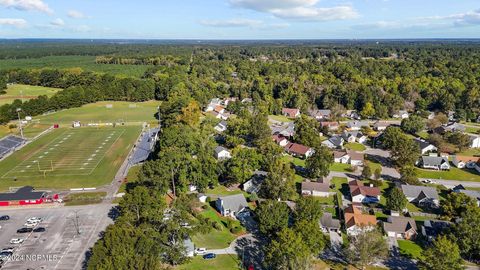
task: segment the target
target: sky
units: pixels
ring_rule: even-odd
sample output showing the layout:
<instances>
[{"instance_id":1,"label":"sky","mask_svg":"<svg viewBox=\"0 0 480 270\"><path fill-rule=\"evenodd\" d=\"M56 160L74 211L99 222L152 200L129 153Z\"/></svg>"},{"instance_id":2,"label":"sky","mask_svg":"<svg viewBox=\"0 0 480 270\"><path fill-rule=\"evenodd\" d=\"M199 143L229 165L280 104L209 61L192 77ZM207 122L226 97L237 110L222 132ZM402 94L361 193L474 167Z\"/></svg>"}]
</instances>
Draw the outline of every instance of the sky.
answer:
<instances>
[{"instance_id":1,"label":"sky","mask_svg":"<svg viewBox=\"0 0 480 270\"><path fill-rule=\"evenodd\" d=\"M480 38L480 0L352 0L348 1L328 0L139 0L132 1L121 0L0 0L0 38L60 38L117 39L385 39L408 38Z\"/></svg>"}]
</instances>

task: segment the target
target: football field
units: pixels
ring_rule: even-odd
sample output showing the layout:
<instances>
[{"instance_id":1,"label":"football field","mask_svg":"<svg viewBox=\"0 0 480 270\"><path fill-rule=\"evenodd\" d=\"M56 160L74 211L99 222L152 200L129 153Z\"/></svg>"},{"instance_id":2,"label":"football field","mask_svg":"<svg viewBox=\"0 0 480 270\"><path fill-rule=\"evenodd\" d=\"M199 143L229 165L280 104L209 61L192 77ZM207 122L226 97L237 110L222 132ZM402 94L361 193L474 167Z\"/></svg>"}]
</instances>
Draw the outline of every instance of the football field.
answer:
<instances>
[{"instance_id":1,"label":"football field","mask_svg":"<svg viewBox=\"0 0 480 270\"><path fill-rule=\"evenodd\" d=\"M34 141L4 160L0 162L0 189L5 189L13 186L32 185L36 187L50 188L66 188L93 187L110 183L121 164L127 156L140 132L141 127L112 127L92 128L88 127L75 129L71 128L58 129Z\"/></svg>"}]
</instances>

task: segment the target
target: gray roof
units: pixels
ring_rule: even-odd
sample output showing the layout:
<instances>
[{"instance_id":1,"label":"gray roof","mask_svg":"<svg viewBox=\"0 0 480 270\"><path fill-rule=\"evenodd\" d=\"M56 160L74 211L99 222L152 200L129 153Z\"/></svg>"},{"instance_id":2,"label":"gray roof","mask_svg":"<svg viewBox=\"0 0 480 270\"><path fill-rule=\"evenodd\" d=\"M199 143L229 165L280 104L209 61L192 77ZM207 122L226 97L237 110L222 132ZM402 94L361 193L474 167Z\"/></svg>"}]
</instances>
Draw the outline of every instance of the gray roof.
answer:
<instances>
[{"instance_id":1,"label":"gray roof","mask_svg":"<svg viewBox=\"0 0 480 270\"><path fill-rule=\"evenodd\" d=\"M228 149L224 147L220 146L217 146L215 149L215 153L218 154L223 151L227 151L228 153Z\"/></svg>"},{"instance_id":2,"label":"gray roof","mask_svg":"<svg viewBox=\"0 0 480 270\"><path fill-rule=\"evenodd\" d=\"M361 128L363 126L369 126L369 125L368 121L351 121L347 123L347 127L349 128L356 127Z\"/></svg>"},{"instance_id":3,"label":"gray roof","mask_svg":"<svg viewBox=\"0 0 480 270\"><path fill-rule=\"evenodd\" d=\"M479 200L480 200L480 191L470 190L460 190L459 192L464 194L474 199Z\"/></svg>"},{"instance_id":4,"label":"gray roof","mask_svg":"<svg viewBox=\"0 0 480 270\"><path fill-rule=\"evenodd\" d=\"M431 145L430 143L424 140L418 138L414 138L414 142L417 143L420 149L424 149Z\"/></svg>"},{"instance_id":5,"label":"gray roof","mask_svg":"<svg viewBox=\"0 0 480 270\"><path fill-rule=\"evenodd\" d=\"M314 191L325 192L329 192L330 190L329 184L328 183L312 182L302 182L301 185L301 189L304 190Z\"/></svg>"},{"instance_id":6,"label":"gray roof","mask_svg":"<svg viewBox=\"0 0 480 270\"><path fill-rule=\"evenodd\" d=\"M223 202L223 208L238 212L247 207L248 207L248 204L243 194L238 194L234 195L219 197L218 200L222 200Z\"/></svg>"},{"instance_id":7,"label":"gray roof","mask_svg":"<svg viewBox=\"0 0 480 270\"><path fill-rule=\"evenodd\" d=\"M422 192L426 197L438 200L439 198L436 188L432 187L423 186L409 185L402 185L401 188L406 197L415 198L419 197L419 196Z\"/></svg>"},{"instance_id":8,"label":"gray roof","mask_svg":"<svg viewBox=\"0 0 480 270\"><path fill-rule=\"evenodd\" d=\"M338 147L342 146L344 141L343 142L343 138L340 136L333 136L327 140L329 141L334 145Z\"/></svg>"},{"instance_id":9,"label":"gray roof","mask_svg":"<svg viewBox=\"0 0 480 270\"><path fill-rule=\"evenodd\" d=\"M411 218L403 217L398 217L392 216L388 218L388 222L383 223L385 231L389 232L404 233L410 230L411 229L415 229L413 230L417 231L417 228L415 220Z\"/></svg>"},{"instance_id":10,"label":"gray roof","mask_svg":"<svg viewBox=\"0 0 480 270\"><path fill-rule=\"evenodd\" d=\"M340 229L340 222L338 219L334 219L331 213L327 212L324 212L322 217L321 218L320 222L322 226L331 229Z\"/></svg>"},{"instance_id":11,"label":"gray roof","mask_svg":"<svg viewBox=\"0 0 480 270\"><path fill-rule=\"evenodd\" d=\"M427 156L422 156L422 161L423 165L430 166L439 166L445 163L449 164L448 163L448 159L445 157Z\"/></svg>"}]
</instances>

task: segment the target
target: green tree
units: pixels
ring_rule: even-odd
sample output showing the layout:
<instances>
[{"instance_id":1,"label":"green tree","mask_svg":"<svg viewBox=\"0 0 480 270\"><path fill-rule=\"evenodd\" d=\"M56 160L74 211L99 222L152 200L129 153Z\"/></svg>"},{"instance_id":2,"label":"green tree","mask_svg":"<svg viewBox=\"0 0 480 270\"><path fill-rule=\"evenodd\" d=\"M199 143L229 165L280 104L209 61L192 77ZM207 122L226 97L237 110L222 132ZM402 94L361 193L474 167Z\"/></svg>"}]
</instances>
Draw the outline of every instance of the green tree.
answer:
<instances>
[{"instance_id":1,"label":"green tree","mask_svg":"<svg viewBox=\"0 0 480 270\"><path fill-rule=\"evenodd\" d=\"M364 104L364 106L360 113L360 115L364 118L370 118L375 115L375 109L372 103L368 102Z\"/></svg>"},{"instance_id":2,"label":"green tree","mask_svg":"<svg viewBox=\"0 0 480 270\"><path fill-rule=\"evenodd\" d=\"M424 129L425 128L425 124L424 119L417 115L411 115L410 117L402 120L401 124L401 128L404 132L412 134L414 134Z\"/></svg>"},{"instance_id":3,"label":"green tree","mask_svg":"<svg viewBox=\"0 0 480 270\"><path fill-rule=\"evenodd\" d=\"M375 180L379 180L381 177L382 173L382 169L378 167L378 168L375 169L374 174Z\"/></svg>"},{"instance_id":4,"label":"green tree","mask_svg":"<svg viewBox=\"0 0 480 270\"><path fill-rule=\"evenodd\" d=\"M470 260L480 260L480 226L477 225L480 224L480 207L468 207L461 217L460 221L455 225L453 230L453 234L460 249L462 256Z\"/></svg>"},{"instance_id":5,"label":"green tree","mask_svg":"<svg viewBox=\"0 0 480 270\"><path fill-rule=\"evenodd\" d=\"M314 219L310 220L306 220L296 221L294 225L293 229L302 238L304 243L309 247L312 254L317 255L326 247L327 239L324 233L322 232L318 223L318 219Z\"/></svg>"},{"instance_id":6,"label":"green tree","mask_svg":"<svg viewBox=\"0 0 480 270\"><path fill-rule=\"evenodd\" d=\"M311 178L316 178L329 176L328 175L330 171L330 167L333 163L334 160L331 151L323 145L315 149L315 153L306 160L306 168L308 172L308 176Z\"/></svg>"},{"instance_id":7,"label":"green tree","mask_svg":"<svg viewBox=\"0 0 480 270\"><path fill-rule=\"evenodd\" d=\"M365 181L366 180L370 179L372 175L372 171L368 163L366 163L363 168L362 173L362 177Z\"/></svg>"},{"instance_id":8,"label":"green tree","mask_svg":"<svg viewBox=\"0 0 480 270\"><path fill-rule=\"evenodd\" d=\"M276 160L274 166L272 166L270 171L269 171L264 183L264 187L262 191L266 198L277 200L279 199L284 200L289 199L296 194L295 183L295 172L291 167L289 163L284 162L281 160Z\"/></svg>"},{"instance_id":9,"label":"green tree","mask_svg":"<svg viewBox=\"0 0 480 270\"><path fill-rule=\"evenodd\" d=\"M398 138L398 141L396 141L391 149L391 158L397 165L401 167L414 165L420 153L419 149L417 144L407 136L404 134Z\"/></svg>"},{"instance_id":10,"label":"green tree","mask_svg":"<svg viewBox=\"0 0 480 270\"><path fill-rule=\"evenodd\" d=\"M400 180L404 183L412 185L419 185L421 184L417 176L417 172L415 167L413 166L405 166L401 168L400 169L400 176L401 174Z\"/></svg>"},{"instance_id":11,"label":"green tree","mask_svg":"<svg viewBox=\"0 0 480 270\"><path fill-rule=\"evenodd\" d=\"M398 188L394 187L387 193L386 200L386 208L391 210L398 211L403 211L406 207L408 202L406 197L402 191Z\"/></svg>"},{"instance_id":12,"label":"green tree","mask_svg":"<svg viewBox=\"0 0 480 270\"><path fill-rule=\"evenodd\" d=\"M258 153L256 149L250 148L240 148L235 148L232 152L232 158L227 161L226 166L227 170L226 177L229 183L242 183L244 182L253 176L254 171L260 169L261 162L263 157Z\"/></svg>"},{"instance_id":13,"label":"green tree","mask_svg":"<svg viewBox=\"0 0 480 270\"><path fill-rule=\"evenodd\" d=\"M345 249L345 254L350 263L357 265L363 269L375 262L388 256L388 247L386 242L381 233L376 230L371 231L364 231L354 237L351 238L349 246Z\"/></svg>"},{"instance_id":14,"label":"green tree","mask_svg":"<svg viewBox=\"0 0 480 270\"><path fill-rule=\"evenodd\" d=\"M441 201L441 207L444 215L451 219L455 217L460 217L465 213L468 208L476 207L476 201L472 198L462 193L453 192L447 195L446 199Z\"/></svg>"},{"instance_id":15,"label":"green tree","mask_svg":"<svg viewBox=\"0 0 480 270\"><path fill-rule=\"evenodd\" d=\"M275 235L283 229L288 227L289 213L290 215L289 209L286 203L273 200L268 200L261 202L255 211L259 221L259 228L261 233L271 236Z\"/></svg>"},{"instance_id":16,"label":"green tree","mask_svg":"<svg viewBox=\"0 0 480 270\"><path fill-rule=\"evenodd\" d=\"M419 268L423 270L437 269L440 270L459 270L464 269L463 265L463 261L460 255L460 251L458 245L450 240L445 236L439 236L434 242L432 246L429 247L422 252L423 257L419 263Z\"/></svg>"},{"instance_id":17,"label":"green tree","mask_svg":"<svg viewBox=\"0 0 480 270\"><path fill-rule=\"evenodd\" d=\"M319 122L305 115L301 115L301 117L295 120L295 130L294 141L300 144L306 145L315 148L321 146L321 142L319 132Z\"/></svg>"},{"instance_id":18,"label":"green tree","mask_svg":"<svg viewBox=\"0 0 480 270\"><path fill-rule=\"evenodd\" d=\"M286 228L279 232L278 236L267 245L265 249L265 266L270 269L287 270L305 270L310 269L312 257L310 249L304 241L302 237L292 229Z\"/></svg>"},{"instance_id":19,"label":"green tree","mask_svg":"<svg viewBox=\"0 0 480 270\"><path fill-rule=\"evenodd\" d=\"M319 221L323 213L323 211L320 203L316 198L309 196L305 197L302 197L297 201L295 209L295 218L296 222L303 221Z\"/></svg>"}]
</instances>

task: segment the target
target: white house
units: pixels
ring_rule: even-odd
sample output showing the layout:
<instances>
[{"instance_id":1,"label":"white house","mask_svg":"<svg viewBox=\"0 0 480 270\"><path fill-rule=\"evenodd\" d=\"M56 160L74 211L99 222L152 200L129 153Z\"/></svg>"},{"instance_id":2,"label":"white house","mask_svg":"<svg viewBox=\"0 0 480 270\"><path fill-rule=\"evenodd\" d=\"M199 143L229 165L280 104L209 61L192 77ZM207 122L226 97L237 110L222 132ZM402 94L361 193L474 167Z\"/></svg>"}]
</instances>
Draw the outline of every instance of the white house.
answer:
<instances>
[{"instance_id":1,"label":"white house","mask_svg":"<svg viewBox=\"0 0 480 270\"><path fill-rule=\"evenodd\" d=\"M287 146L289 142L287 138L282 135L278 134L276 134L272 136L273 141L280 146L283 147Z\"/></svg>"},{"instance_id":2,"label":"white house","mask_svg":"<svg viewBox=\"0 0 480 270\"><path fill-rule=\"evenodd\" d=\"M214 128L216 131L220 133L226 131L227 129L227 122L224 120L221 121L221 122L217 124Z\"/></svg>"},{"instance_id":3,"label":"white house","mask_svg":"<svg viewBox=\"0 0 480 270\"><path fill-rule=\"evenodd\" d=\"M354 180L348 183L353 204L354 203L378 203L380 200L380 196L381 192L379 188L377 187L367 186L363 185L360 181Z\"/></svg>"},{"instance_id":4,"label":"white house","mask_svg":"<svg viewBox=\"0 0 480 270\"><path fill-rule=\"evenodd\" d=\"M452 164L456 167L461 169L464 168L474 169L476 164L480 159L480 157L466 156L464 156L454 155L452 159Z\"/></svg>"},{"instance_id":5,"label":"white house","mask_svg":"<svg viewBox=\"0 0 480 270\"><path fill-rule=\"evenodd\" d=\"M331 195L330 190L329 183L313 182L302 182L301 187L301 191L303 196L328 197Z\"/></svg>"},{"instance_id":6,"label":"white house","mask_svg":"<svg viewBox=\"0 0 480 270\"><path fill-rule=\"evenodd\" d=\"M480 148L480 136L470 135L470 146L468 147L473 148Z\"/></svg>"},{"instance_id":7,"label":"white house","mask_svg":"<svg viewBox=\"0 0 480 270\"><path fill-rule=\"evenodd\" d=\"M359 131L353 131L347 132L349 131L345 131L342 133L342 137L346 142L350 143L354 143L357 142L362 144L367 140L367 136L363 135L363 133Z\"/></svg>"},{"instance_id":8,"label":"white house","mask_svg":"<svg viewBox=\"0 0 480 270\"><path fill-rule=\"evenodd\" d=\"M235 195L226 196L220 197L218 198L215 204L218 211L219 211L222 216L228 216L234 218L248 207L248 204L243 194L237 194Z\"/></svg>"},{"instance_id":9,"label":"white house","mask_svg":"<svg viewBox=\"0 0 480 270\"><path fill-rule=\"evenodd\" d=\"M450 170L450 166L449 163L448 158L435 156L422 156L421 162L421 166L426 169L445 170Z\"/></svg>"},{"instance_id":10,"label":"white house","mask_svg":"<svg viewBox=\"0 0 480 270\"><path fill-rule=\"evenodd\" d=\"M214 98L210 100L210 102L205 109L205 112L214 111L216 107L221 105L222 103L221 99L217 98Z\"/></svg>"},{"instance_id":11,"label":"white house","mask_svg":"<svg viewBox=\"0 0 480 270\"><path fill-rule=\"evenodd\" d=\"M79 121L75 121L72 123L72 127L74 128L78 128L81 127L81 122Z\"/></svg>"},{"instance_id":12,"label":"white house","mask_svg":"<svg viewBox=\"0 0 480 270\"><path fill-rule=\"evenodd\" d=\"M437 149L438 148L422 139L416 138L413 140L418 144L421 154L424 155L427 153L431 152L435 152L439 150Z\"/></svg>"},{"instance_id":13,"label":"white house","mask_svg":"<svg viewBox=\"0 0 480 270\"><path fill-rule=\"evenodd\" d=\"M409 113L405 110L401 110L399 111L393 115L393 118L397 118L404 119L409 118Z\"/></svg>"},{"instance_id":14,"label":"white house","mask_svg":"<svg viewBox=\"0 0 480 270\"><path fill-rule=\"evenodd\" d=\"M340 136L332 136L327 140L323 141L322 144L323 145L331 149L340 149L342 148L344 143L344 139Z\"/></svg>"},{"instance_id":15,"label":"white house","mask_svg":"<svg viewBox=\"0 0 480 270\"><path fill-rule=\"evenodd\" d=\"M363 214L360 208L356 208L358 207L351 205L345 209L344 213L346 231L348 235L354 236L359 234L365 231L370 231L375 229L377 223L376 216L373 215Z\"/></svg>"},{"instance_id":16,"label":"white house","mask_svg":"<svg viewBox=\"0 0 480 270\"><path fill-rule=\"evenodd\" d=\"M348 155L347 151L333 151L334 158L334 162L336 163L349 164L350 160L350 156Z\"/></svg>"},{"instance_id":17,"label":"white house","mask_svg":"<svg viewBox=\"0 0 480 270\"><path fill-rule=\"evenodd\" d=\"M215 149L215 157L217 160L221 160L230 159L231 157L231 153L225 148L221 146L217 146Z\"/></svg>"}]
</instances>

